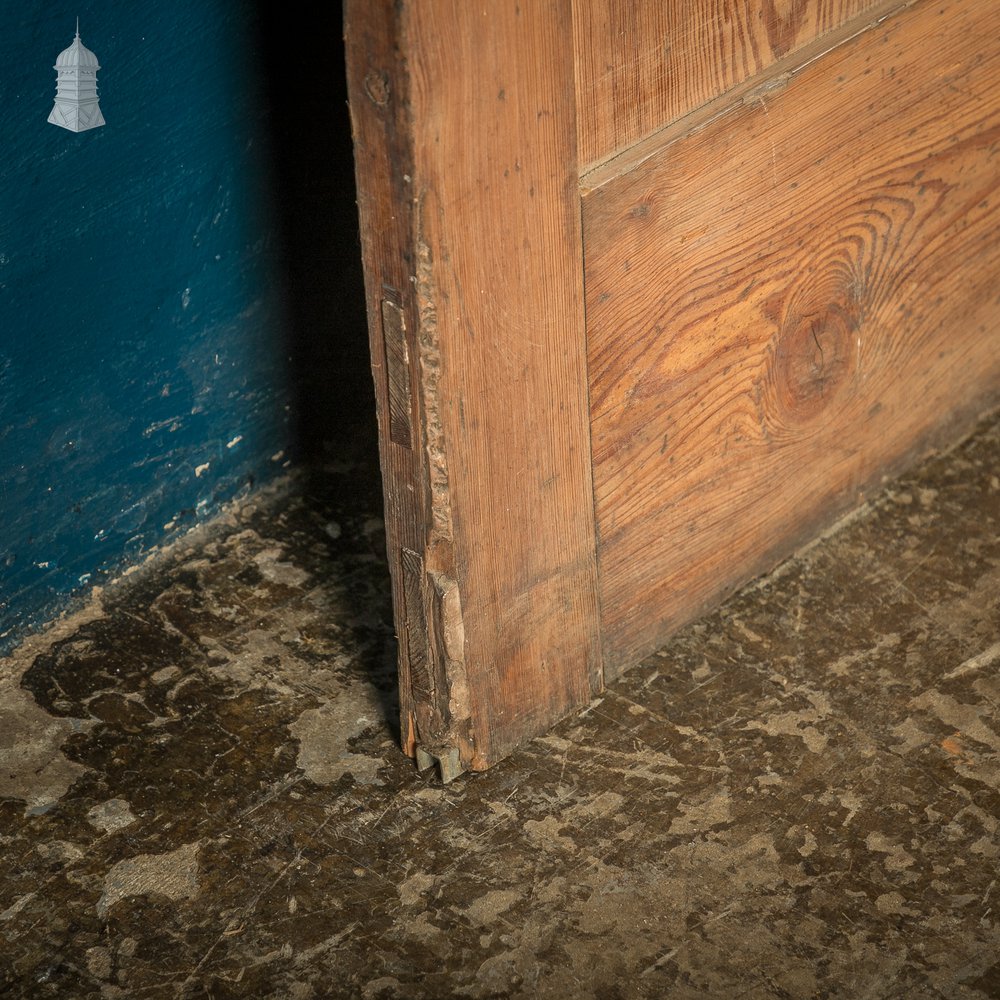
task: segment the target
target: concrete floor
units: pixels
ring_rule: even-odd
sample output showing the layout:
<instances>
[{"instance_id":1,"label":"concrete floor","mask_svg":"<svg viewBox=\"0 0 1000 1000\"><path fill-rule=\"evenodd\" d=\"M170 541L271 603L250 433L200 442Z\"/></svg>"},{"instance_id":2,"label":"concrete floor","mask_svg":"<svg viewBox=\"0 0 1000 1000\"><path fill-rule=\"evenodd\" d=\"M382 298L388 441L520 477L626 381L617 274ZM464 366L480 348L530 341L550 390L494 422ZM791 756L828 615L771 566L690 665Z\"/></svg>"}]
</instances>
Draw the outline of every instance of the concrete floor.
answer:
<instances>
[{"instance_id":1,"label":"concrete floor","mask_svg":"<svg viewBox=\"0 0 1000 1000\"><path fill-rule=\"evenodd\" d=\"M849 998L1000 997L1000 423L993 421L963 446L888 487L849 523L681 634L589 707L490 772L441 787L402 758L395 739L393 641L376 478L370 460L334 462L315 480L296 479L294 495L255 501L100 596L0 663L0 997L491 998Z\"/></svg>"}]
</instances>

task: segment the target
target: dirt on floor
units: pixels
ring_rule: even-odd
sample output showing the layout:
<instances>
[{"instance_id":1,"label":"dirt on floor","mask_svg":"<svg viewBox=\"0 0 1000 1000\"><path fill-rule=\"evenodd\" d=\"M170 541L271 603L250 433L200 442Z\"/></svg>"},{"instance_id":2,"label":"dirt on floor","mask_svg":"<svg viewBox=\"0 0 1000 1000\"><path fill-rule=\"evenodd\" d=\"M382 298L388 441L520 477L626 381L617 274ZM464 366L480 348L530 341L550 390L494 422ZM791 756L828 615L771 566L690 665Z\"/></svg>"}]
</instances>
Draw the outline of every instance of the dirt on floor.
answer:
<instances>
[{"instance_id":1,"label":"dirt on floor","mask_svg":"<svg viewBox=\"0 0 1000 1000\"><path fill-rule=\"evenodd\" d=\"M395 653L377 480L365 462L333 462L316 477L294 479L286 493L247 504L24 644L0 668L0 997L134 998L727 998L1000 998L1000 423L994 419L963 445L891 485L848 523L683 632L590 705L492 770L442 786L400 754L396 730Z\"/></svg>"}]
</instances>

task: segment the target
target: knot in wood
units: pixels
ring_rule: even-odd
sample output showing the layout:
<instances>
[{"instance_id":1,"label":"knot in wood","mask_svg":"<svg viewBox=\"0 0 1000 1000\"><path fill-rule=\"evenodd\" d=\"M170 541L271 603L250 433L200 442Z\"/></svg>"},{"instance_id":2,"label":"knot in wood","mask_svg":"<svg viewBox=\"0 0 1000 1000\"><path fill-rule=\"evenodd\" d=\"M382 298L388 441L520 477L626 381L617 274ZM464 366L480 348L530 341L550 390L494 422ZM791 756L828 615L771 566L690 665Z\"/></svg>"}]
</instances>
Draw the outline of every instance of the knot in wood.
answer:
<instances>
[{"instance_id":1,"label":"knot in wood","mask_svg":"<svg viewBox=\"0 0 1000 1000\"><path fill-rule=\"evenodd\" d=\"M813 419L827 408L853 378L859 352L862 308L857 286L852 282L843 283L828 275L826 280L819 281L792 298L781 320L773 360L772 378L779 410L786 419L799 422Z\"/></svg>"}]
</instances>

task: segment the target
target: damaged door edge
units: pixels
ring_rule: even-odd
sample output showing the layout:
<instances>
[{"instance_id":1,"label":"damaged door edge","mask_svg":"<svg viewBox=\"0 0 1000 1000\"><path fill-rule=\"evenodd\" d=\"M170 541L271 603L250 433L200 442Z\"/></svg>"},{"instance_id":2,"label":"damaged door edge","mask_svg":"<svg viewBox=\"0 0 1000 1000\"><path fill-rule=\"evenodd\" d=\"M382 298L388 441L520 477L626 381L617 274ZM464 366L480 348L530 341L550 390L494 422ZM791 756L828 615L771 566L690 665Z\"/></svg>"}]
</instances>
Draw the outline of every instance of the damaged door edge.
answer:
<instances>
[{"instance_id":1,"label":"damaged door edge","mask_svg":"<svg viewBox=\"0 0 1000 1000\"><path fill-rule=\"evenodd\" d=\"M414 273L412 281L418 325L416 340L419 428L425 465L424 484L429 515L421 571L421 596L419 607L407 608L407 630L411 611L417 616L416 629L423 632L426 652L427 710L420 711L421 698L413 697L416 718L412 722L414 756L420 771L437 764L442 781L449 782L468 768L475 755L470 692L465 663L465 634L461 597L456 574L449 474L441 411L442 354L440 349L434 288L432 252L424 234L425 191L413 200L414 248Z\"/></svg>"},{"instance_id":2,"label":"damaged door edge","mask_svg":"<svg viewBox=\"0 0 1000 1000\"><path fill-rule=\"evenodd\" d=\"M454 563L451 509L440 400L441 353L439 349L431 249L423 236L419 168L412 143L411 77L406 57L407 7L395 4L348 0L344 14L348 77L371 342L380 435L388 553L393 584L394 611L399 630L400 737L403 751L421 767L438 760L443 781L451 780L475 760L469 690L466 676L462 609Z\"/></svg>"}]
</instances>

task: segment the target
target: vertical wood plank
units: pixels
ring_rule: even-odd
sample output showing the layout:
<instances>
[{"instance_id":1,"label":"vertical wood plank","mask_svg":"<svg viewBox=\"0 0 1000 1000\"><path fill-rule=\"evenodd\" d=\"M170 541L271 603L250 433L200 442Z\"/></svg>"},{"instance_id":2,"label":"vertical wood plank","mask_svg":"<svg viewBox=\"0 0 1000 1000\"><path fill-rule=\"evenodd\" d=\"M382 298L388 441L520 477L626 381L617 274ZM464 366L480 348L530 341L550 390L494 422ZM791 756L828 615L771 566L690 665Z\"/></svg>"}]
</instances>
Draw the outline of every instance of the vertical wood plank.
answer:
<instances>
[{"instance_id":1,"label":"vertical wood plank","mask_svg":"<svg viewBox=\"0 0 1000 1000\"><path fill-rule=\"evenodd\" d=\"M404 553L422 552L426 535L426 461L422 448L414 445L412 425L407 443L399 411L400 386L406 384L414 400L417 313L411 292L413 267L412 227L408 188L404 179L414 167L405 98L407 82L400 23L394 3L345 0L344 15L347 69L371 355L379 430L379 443L384 492L387 545L392 581L393 607L399 645L399 679L401 738L404 751L412 757L416 752L418 707L411 670L410 648L426 646L426 624L414 613L413 574ZM385 312L395 319L389 333L401 339L386 344ZM408 366L407 372L389 370L391 358ZM427 704L422 709L425 730L431 726Z\"/></svg>"},{"instance_id":2,"label":"vertical wood plank","mask_svg":"<svg viewBox=\"0 0 1000 1000\"><path fill-rule=\"evenodd\" d=\"M463 765L481 769L583 703L601 685L570 0L497 0L487 5L445 0L396 4L353 2L348 19L349 49L354 49L352 104L369 113L357 87L364 87L362 44L350 45L351 18L371 22L374 8L394 23L394 41L385 50L398 61L390 73L406 141L396 163L375 163L371 172L359 155L358 183L388 207L379 217L403 228L386 249L408 268L404 315L414 334L410 343L412 386L419 415L418 467L407 469L383 426L382 443L388 507L390 494L399 508L389 541L422 555L434 717L419 717L427 699L403 698L413 704L415 740L439 757L457 745ZM382 252L374 237L365 245L373 299L380 265L368 259ZM424 528L418 545L403 539L414 525ZM391 185L383 170L395 173L406 193ZM397 621L406 619L402 600L397 602Z\"/></svg>"}]
</instances>

